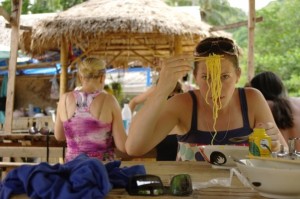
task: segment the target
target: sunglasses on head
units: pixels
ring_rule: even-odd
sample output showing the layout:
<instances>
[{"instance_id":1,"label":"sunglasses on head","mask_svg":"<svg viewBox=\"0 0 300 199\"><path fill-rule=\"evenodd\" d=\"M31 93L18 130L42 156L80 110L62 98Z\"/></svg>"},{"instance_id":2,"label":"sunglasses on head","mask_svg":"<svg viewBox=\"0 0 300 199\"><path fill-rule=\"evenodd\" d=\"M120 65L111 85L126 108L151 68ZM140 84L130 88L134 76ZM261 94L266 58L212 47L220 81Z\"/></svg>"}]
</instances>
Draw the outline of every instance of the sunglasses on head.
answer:
<instances>
[{"instance_id":1,"label":"sunglasses on head","mask_svg":"<svg viewBox=\"0 0 300 199\"><path fill-rule=\"evenodd\" d=\"M147 175L137 175L130 177L129 181L126 188L127 192L131 195L150 196L156 196L165 194L177 196L186 196L192 194L193 189L192 188L192 183L190 175L186 174L181 174L173 176L170 183L170 186L164 186L159 176L153 175L145 174Z\"/></svg>"},{"instance_id":2,"label":"sunglasses on head","mask_svg":"<svg viewBox=\"0 0 300 199\"><path fill-rule=\"evenodd\" d=\"M200 42L196 48L194 55L197 57L210 55L208 54L212 53L225 53L231 55L238 55L237 48L235 44L232 41L228 40L215 40L213 41L206 41Z\"/></svg>"}]
</instances>

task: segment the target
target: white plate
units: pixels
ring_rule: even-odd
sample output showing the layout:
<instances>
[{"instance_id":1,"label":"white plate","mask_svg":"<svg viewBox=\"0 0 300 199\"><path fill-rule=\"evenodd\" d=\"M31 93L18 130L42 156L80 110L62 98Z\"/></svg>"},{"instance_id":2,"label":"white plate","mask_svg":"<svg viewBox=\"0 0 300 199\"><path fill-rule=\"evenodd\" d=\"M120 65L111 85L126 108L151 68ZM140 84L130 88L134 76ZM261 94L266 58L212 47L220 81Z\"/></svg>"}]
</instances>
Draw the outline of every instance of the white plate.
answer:
<instances>
[{"instance_id":1,"label":"white plate","mask_svg":"<svg viewBox=\"0 0 300 199\"><path fill-rule=\"evenodd\" d=\"M300 175L300 166L299 164L280 162L264 160L252 159L245 159L241 160L245 165L237 163L238 168L242 174L248 179L249 184L263 196L269 198L284 199L282 198L291 199L300 199L300 187L299 183Z\"/></svg>"},{"instance_id":2,"label":"white plate","mask_svg":"<svg viewBox=\"0 0 300 199\"><path fill-rule=\"evenodd\" d=\"M232 156L239 159L245 159L249 152L249 150L248 146L225 145L204 145L199 147L199 149L206 161L207 161L212 164L214 168L229 168L237 166L230 156Z\"/></svg>"}]
</instances>

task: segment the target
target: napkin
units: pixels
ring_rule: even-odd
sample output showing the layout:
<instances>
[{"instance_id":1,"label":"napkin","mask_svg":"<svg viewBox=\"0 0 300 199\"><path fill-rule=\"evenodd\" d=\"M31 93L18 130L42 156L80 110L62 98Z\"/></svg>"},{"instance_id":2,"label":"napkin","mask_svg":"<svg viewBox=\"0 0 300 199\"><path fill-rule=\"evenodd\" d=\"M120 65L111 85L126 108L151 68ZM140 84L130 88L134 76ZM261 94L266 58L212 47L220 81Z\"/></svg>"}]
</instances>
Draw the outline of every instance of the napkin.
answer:
<instances>
[{"instance_id":1,"label":"napkin","mask_svg":"<svg viewBox=\"0 0 300 199\"><path fill-rule=\"evenodd\" d=\"M206 182L202 182L194 183L193 181L193 190L198 190L204 188L212 187L215 186L219 186L230 187L232 182L232 179L234 175L235 174L239 180L240 180L243 185L247 187L251 187L246 178L235 168L231 168L229 178L214 178Z\"/></svg>"}]
</instances>

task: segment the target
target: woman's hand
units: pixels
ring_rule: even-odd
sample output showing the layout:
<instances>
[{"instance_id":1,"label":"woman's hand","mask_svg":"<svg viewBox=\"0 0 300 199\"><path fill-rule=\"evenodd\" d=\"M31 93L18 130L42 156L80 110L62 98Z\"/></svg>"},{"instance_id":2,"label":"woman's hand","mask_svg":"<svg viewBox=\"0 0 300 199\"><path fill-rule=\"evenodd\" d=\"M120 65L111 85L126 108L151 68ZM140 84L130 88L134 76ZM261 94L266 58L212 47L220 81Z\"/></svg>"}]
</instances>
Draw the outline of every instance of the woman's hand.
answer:
<instances>
[{"instance_id":1,"label":"woman's hand","mask_svg":"<svg viewBox=\"0 0 300 199\"><path fill-rule=\"evenodd\" d=\"M265 129L268 136L270 136L271 140L271 147L273 152L275 152L279 150L280 146L280 140L279 138L280 132L276 125L272 122L268 122L266 123L259 123L254 127L257 128L263 128Z\"/></svg>"},{"instance_id":2,"label":"woman's hand","mask_svg":"<svg viewBox=\"0 0 300 199\"><path fill-rule=\"evenodd\" d=\"M158 87L157 91L160 92L167 93L167 97L174 89L178 80L182 79L188 72L192 70L191 61L190 55L186 55L182 54L184 55L179 55L164 59L161 63L161 69L157 86Z\"/></svg>"}]
</instances>

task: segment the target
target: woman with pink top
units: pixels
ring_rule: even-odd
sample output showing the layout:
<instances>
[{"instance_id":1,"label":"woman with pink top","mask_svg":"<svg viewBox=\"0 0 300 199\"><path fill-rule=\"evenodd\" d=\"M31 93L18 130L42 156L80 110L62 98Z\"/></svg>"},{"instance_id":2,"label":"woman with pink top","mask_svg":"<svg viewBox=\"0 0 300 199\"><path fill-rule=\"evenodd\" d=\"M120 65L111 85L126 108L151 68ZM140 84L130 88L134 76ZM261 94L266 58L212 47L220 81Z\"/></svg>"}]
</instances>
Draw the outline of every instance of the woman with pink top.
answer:
<instances>
[{"instance_id":1,"label":"woman with pink top","mask_svg":"<svg viewBox=\"0 0 300 199\"><path fill-rule=\"evenodd\" d=\"M104 161L110 161L115 159L114 147L125 153L125 142L127 137L122 122L121 109L118 102L114 96L104 91L105 71L105 65L102 60L95 58L87 58L79 64L78 70L79 76L82 86L80 89L63 94L60 98L57 109L57 115L55 123L55 137L58 141L62 141L66 140L67 144L66 162L70 161L80 154L83 153L91 157L94 157Z\"/></svg>"}]
</instances>

